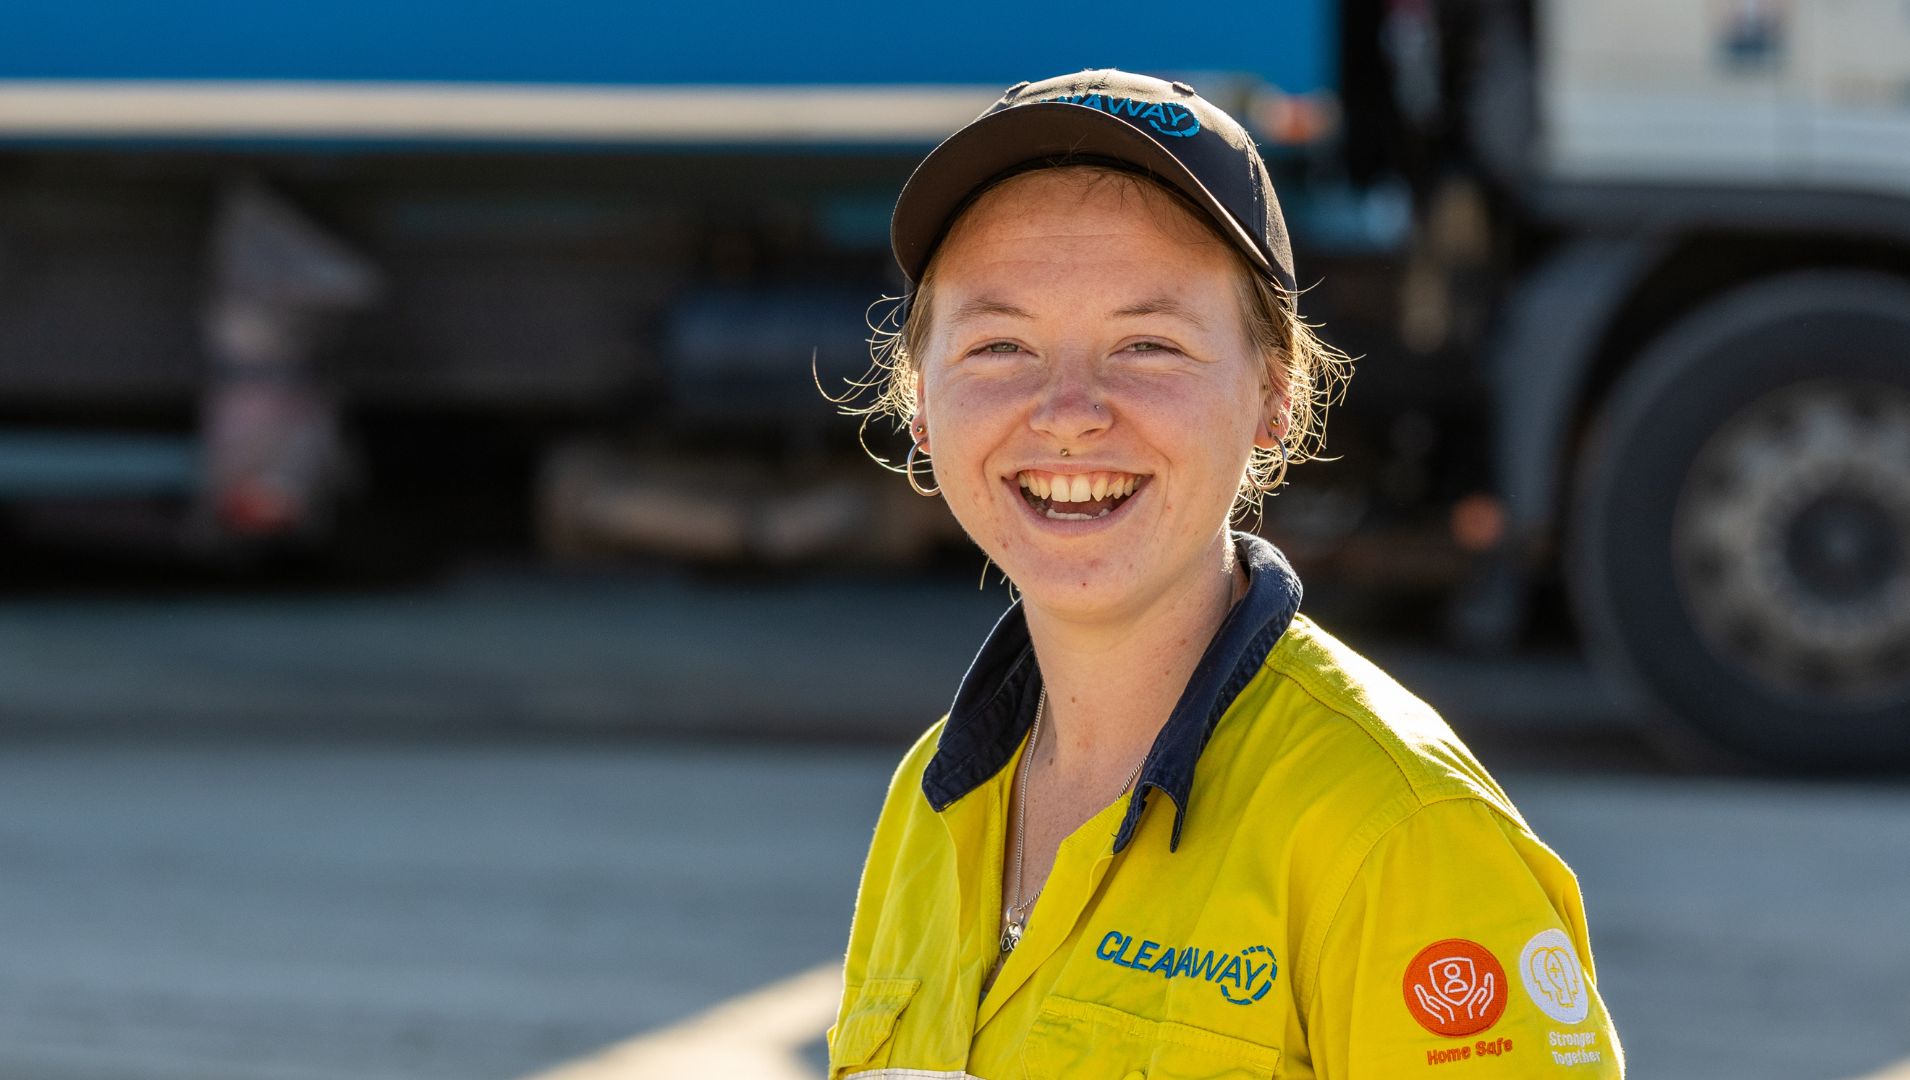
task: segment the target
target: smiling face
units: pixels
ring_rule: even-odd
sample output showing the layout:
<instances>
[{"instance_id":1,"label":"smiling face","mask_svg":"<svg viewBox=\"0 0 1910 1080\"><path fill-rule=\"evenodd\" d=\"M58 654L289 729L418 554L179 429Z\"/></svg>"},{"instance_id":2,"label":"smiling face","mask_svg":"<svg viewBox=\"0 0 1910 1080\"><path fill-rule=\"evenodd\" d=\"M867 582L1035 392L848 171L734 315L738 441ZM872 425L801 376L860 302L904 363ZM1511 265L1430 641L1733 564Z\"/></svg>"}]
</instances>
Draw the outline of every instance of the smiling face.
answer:
<instances>
[{"instance_id":1,"label":"smiling face","mask_svg":"<svg viewBox=\"0 0 1910 1080\"><path fill-rule=\"evenodd\" d=\"M1029 603L1060 616L1102 619L1140 616L1164 598L1214 575L1227 556L1226 522L1253 445L1271 446L1266 366L1247 334L1239 298L1240 258L1175 199L1138 179L1099 170L1053 169L1018 176L984 194L956 223L932 264L932 319L919 350L918 411L943 496L966 531L1013 580Z\"/></svg>"}]
</instances>

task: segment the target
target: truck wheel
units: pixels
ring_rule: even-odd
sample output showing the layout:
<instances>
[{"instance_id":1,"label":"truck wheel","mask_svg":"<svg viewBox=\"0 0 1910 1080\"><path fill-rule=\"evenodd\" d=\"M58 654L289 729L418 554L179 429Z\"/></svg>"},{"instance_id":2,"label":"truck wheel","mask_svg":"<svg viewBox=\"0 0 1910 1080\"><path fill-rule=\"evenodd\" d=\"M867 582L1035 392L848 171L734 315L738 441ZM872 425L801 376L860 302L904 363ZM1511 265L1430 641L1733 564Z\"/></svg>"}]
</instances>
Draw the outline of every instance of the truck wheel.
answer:
<instances>
[{"instance_id":1,"label":"truck wheel","mask_svg":"<svg viewBox=\"0 0 1910 1080\"><path fill-rule=\"evenodd\" d=\"M1581 458L1567 576L1594 655L1629 676L1663 718L1740 758L1796 772L1910 768L1910 284L1884 275L1823 271L1776 278L1740 289L1702 307L1649 345L1616 386Z\"/></svg>"}]
</instances>

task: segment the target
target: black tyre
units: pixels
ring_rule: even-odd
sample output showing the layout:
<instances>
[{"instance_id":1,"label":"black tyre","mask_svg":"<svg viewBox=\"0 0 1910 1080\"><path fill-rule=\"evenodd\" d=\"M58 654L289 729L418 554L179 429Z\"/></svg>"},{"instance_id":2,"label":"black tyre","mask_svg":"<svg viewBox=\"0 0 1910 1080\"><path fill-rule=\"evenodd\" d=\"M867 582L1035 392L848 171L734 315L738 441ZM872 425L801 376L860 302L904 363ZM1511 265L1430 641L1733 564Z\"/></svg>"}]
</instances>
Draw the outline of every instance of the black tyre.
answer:
<instances>
[{"instance_id":1,"label":"black tyre","mask_svg":"<svg viewBox=\"0 0 1910 1080\"><path fill-rule=\"evenodd\" d=\"M1623 376L1593 430L1581 462L1567 576L1593 652L1630 678L1663 718L1737 757L1791 771L1858 771L1910 769L1910 284L1884 275L1823 271L1761 281L1713 301L1655 340Z\"/></svg>"}]
</instances>

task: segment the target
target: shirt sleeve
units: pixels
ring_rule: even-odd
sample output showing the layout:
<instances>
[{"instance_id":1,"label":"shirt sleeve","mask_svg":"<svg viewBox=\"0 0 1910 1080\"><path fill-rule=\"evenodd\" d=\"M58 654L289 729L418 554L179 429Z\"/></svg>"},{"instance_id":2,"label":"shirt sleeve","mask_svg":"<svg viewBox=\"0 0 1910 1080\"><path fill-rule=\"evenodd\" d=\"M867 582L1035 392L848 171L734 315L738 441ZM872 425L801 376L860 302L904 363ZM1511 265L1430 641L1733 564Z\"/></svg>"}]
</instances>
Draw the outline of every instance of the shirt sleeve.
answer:
<instances>
[{"instance_id":1,"label":"shirt sleeve","mask_svg":"<svg viewBox=\"0 0 1910 1080\"><path fill-rule=\"evenodd\" d=\"M1522 825L1479 799L1452 799L1424 805L1386 833L1373 845L1332 918L1322 946L1314 999L1306 1004L1308 1052L1319 1080L1381 1077L1553 1077L1586 1080L1623 1077L1623 1052L1598 990L1577 881L1567 866Z\"/></svg>"},{"instance_id":2,"label":"shirt sleeve","mask_svg":"<svg viewBox=\"0 0 1910 1080\"><path fill-rule=\"evenodd\" d=\"M868 988L870 955L898 873L906 872L903 858L910 847L912 829L920 827L918 810L924 805L921 790L921 776L938 743L945 718L925 731L901 762L892 777L874 831L858 889L844 961L844 990L835 1021L824 1034L830 1052L832 1076L838 1059L838 1038Z\"/></svg>"}]
</instances>

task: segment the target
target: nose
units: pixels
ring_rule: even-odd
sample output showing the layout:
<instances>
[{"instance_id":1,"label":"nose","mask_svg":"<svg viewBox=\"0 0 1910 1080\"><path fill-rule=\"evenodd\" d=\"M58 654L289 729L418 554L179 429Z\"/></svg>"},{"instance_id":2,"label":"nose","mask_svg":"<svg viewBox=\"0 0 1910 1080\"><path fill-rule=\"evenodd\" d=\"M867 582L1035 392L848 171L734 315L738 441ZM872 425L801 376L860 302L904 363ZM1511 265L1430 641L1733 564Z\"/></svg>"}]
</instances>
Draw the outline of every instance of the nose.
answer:
<instances>
[{"instance_id":1,"label":"nose","mask_svg":"<svg viewBox=\"0 0 1910 1080\"><path fill-rule=\"evenodd\" d=\"M1063 363L1057 365L1043 387L1030 419L1032 428L1057 441L1062 448L1076 446L1085 439L1106 429L1110 422L1110 413L1100 393L1092 369L1084 365Z\"/></svg>"}]
</instances>

